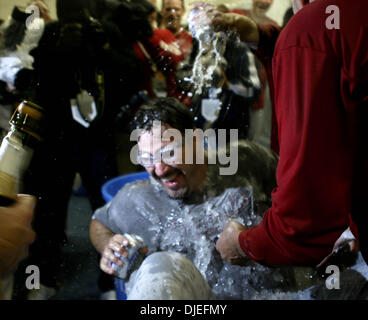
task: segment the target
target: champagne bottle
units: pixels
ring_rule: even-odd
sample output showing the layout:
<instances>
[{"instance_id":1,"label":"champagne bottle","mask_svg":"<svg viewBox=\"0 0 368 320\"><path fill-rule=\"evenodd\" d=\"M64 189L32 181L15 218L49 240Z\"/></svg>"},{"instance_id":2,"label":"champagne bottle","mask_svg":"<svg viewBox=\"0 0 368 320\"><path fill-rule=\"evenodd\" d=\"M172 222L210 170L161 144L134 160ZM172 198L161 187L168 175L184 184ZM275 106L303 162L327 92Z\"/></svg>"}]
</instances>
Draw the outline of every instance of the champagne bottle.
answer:
<instances>
[{"instance_id":1,"label":"champagne bottle","mask_svg":"<svg viewBox=\"0 0 368 320\"><path fill-rule=\"evenodd\" d=\"M10 130L4 138L0 147L0 206L9 206L15 201L16 195L20 192L23 176L29 165L38 142L42 139L42 122L44 119L44 111L40 106L28 101L22 101L18 106L9 122L10 126Z\"/></svg>"}]
</instances>

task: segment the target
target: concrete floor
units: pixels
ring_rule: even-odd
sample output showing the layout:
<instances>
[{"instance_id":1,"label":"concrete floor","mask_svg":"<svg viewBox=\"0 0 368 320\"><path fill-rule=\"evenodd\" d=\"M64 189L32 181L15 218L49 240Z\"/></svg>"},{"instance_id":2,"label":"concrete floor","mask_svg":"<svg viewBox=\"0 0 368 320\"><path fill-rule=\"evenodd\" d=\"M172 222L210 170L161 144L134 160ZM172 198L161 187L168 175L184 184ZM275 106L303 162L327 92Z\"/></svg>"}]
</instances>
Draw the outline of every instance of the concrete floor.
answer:
<instances>
[{"instance_id":1,"label":"concrete floor","mask_svg":"<svg viewBox=\"0 0 368 320\"><path fill-rule=\"evenodd\" d=\"M62 250L63 263L60 274L60 280L62 284L59 291L53 298L53 300L92 300L99 299L100 294L97 283L99 273L98 256L96 251L89 239L89 225L92 215L92 211L88 199L83 196L74 196L70 199L67 226L67 233L68 241Z\"/></svg>"},{"instance_id":2,"label":"concrete floor","mask_svg":"<svg viewBox=\"0 0 368 320\"><path fill-rule=\"evenodd\" d=\"M98 300L100 296L100 292L97 283L99 274L98 257L97 253L89 239L89 225L92 214L92 211L88 200L85 196L79 195L73 195L70 201L69 206L66 232L68 239L62 250L62 262L58 271L58 281L62 284L57 293L51 300ZM24 275L20 272L24 270L24 266L20 265L16 274L13 298L15 300L25 300L27 292L25 286ZM41 279L43 274L40 274Z\"/></svg>"}]
</instances>

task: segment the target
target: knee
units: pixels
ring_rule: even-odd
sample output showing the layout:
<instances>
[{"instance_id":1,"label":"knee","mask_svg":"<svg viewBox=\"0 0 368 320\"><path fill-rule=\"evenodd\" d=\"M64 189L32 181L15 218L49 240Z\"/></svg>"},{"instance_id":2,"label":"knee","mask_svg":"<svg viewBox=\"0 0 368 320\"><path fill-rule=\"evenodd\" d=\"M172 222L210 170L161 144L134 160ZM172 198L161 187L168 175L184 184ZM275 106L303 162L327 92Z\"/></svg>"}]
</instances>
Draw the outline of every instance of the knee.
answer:
<instances>
[{"instance_id":1,"label":"knee","mask_svg":"<svg viewBox=\"0 0 368 320\"><path fill-rule=\"evenodd\" d=\"M143 262L141 267L145 268L148 267L151 274L158 273L167 272L171 273L174 270L185 265L192 265L191 261L183 255L179 253L163 251L164 252L156 252L148 256Z\"/></svg>"},{"instance_id":2,"label":"knee","mask_svg":"<svg viewBox=\"0 0 368 320\"><path fill-rule=\"evenodd\" d=\"M211 298L211 291L207 283L198 270L190 260L183 255L175 252L156 252L146 258L137 272L129 285L131 288L128 294L128 299L143 299L147 300L154 299L158 300L163 299L207 299Z\"/></svg>"}]
</instances>

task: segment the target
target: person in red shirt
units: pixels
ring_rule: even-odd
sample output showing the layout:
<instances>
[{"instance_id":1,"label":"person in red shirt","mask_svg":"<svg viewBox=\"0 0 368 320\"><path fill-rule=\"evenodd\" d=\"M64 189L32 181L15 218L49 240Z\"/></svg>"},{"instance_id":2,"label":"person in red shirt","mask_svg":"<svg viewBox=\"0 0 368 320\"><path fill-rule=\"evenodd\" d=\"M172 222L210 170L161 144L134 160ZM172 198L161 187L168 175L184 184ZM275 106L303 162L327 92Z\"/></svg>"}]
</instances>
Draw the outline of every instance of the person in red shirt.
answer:
<instances>
[{"instance_id":1,"label":"person in red shirt","mask_svg":"<svg viewBox=\"0 0 368 320\"><path fill-rule=\"evenodd\" d=\"M147 92L150 98L156 97L157 93L154 89L152 80L156 72L160 71L164 76L167 83L168 95L173 96L177 93L175 82L175 74L176 66L183 57L175 42L176 40L174 36L169 30L153 28L149 19L151 14L155 12L155 7L148 0L137 0L133 2L126 1L117 4L117 6L113 11L113 16L112 20L116 23L120 31L127 39L130 43L132 49L141 62L142 70L140 76L140 80L136 88L136 92Z\"/></svg>"},{"instance_id":2,"label":"person in red shirt","mask_svg":"<svg viewBox=\"0 0 368 320\"><path fill-rule=\"evenodd\" d=\"M191 45L191 37L188 33L185 37L184 32L174 34L171 29L157 28L152 27L152 33L149 37L139 39L133 43L133 48L136 54L142 62L144 69L141 84L138 90L144 90L148 92L150 97L155 97L161 94L154 84L153 78L157 77L160 81L165 82L165 95L178 98L184 103L186 97L182 97L182 95L179 91L176 81L176 72L178 64L183 60L188 53L188 47L187 40L181 41L186 37L190 37L190 47ZM155 8L152 4L145 0L141 0L141 4L145 7L147 18L148 20L150 15L155 12ZM182 49L180 44L184 44Z\"/></svg>"},{"instance_id":3,"label":"person in red shirt","mask_svg":"<svg viewBox=\"0 0 368 320\"><path fill-rule=\"evenodd\" d=\"M178 99L186 105L189 106L190 102L190 98L183 92L177 84L176 73L178 64L187 58L192 51L193 44L191 34L187 30L182 27L182 18L185 12L184 0L163 0L162 2L161 19L162 17L161 25L157 32L161 32L170 33L175 40L169 43L171 47L175 47L180 53L180 57L178 63L173 71L168 75L164 74L166 81L167 95Z\"/></svg>"},{"instance_id":4,"label":"person in red shirt","mask_svg":"<svg viewBox=\"0 0 368 320\"><path fill-rule=\"evenodd\" d=\"M162 19L162 23L161 27L171 31L175 37L178 46L183 56L183 59L189 55L192 49L192 37L188 31L183 28L181 24L181 20L185 12L184 0L163 0L161 13Z\"/></svg>"},{"instance_id":5,"label":"person in red shirt","mask_svg":"<svg viewBox=\"0 0 368 320\"><path fill-rule=\"evenodd\" d=\"M176 86L175 77L176 68L178 64L182 59L182 55L175 43L175 38L169 30L161 29L154 29L151 37L133 42L133 48L136 54L143 64L144 68L144 72L141 83L140 90L147 90L151 97L156 97L153 87L152 80L156 72L160 71L165 78L167 90L167 95L175 97L178 95Z\"/></svg>"},{"instance_id":6,"label":"person in red shirt","mask_svg":"<svg viewBox=\"0 0 368 320\"><path fill-rule=\"evenodd\" d=\"M217 247L222 257L230 262L234 259L246 256L262 264L271 266L286 265L317 265L331 252L337 239L349 226L359 242L363 257L367 261L367 216L364 209L364 192L363 183L367 181L368 173L366 143L368 135L365 126L368 98L368 23L366 17L368 2L364 0L349 1L343 0L317 0L303 8L293 17L282 31L272 26L262 27L243 16L217 14L212 23L219 29L232 27L239 32L240 39L258 44L258 52L272 76L273 94L278 130L280 156L276 174L277 186L272 193L272 207L266 211L260 224L248 229L234 222L229 222L217 243ZM294 8L299 9L309 1L294 0Z\"/></svg>"}]
</instances>

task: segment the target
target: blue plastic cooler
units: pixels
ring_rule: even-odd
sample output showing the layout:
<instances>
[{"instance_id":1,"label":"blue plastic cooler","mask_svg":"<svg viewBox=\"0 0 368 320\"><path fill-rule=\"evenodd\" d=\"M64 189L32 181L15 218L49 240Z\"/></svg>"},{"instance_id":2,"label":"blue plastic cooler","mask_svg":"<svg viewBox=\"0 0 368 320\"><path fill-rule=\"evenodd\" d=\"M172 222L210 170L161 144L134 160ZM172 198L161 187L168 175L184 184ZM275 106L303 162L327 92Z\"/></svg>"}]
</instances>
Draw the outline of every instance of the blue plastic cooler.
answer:
<instances>
[{"instance_id":1,"label":"blue plastic cooler","mask_svg":"<svg viewBox=\"0 0 368 320\"><path fill-rule=\"evenodd\" d=\"M103 185L101 190L102 192L103 199L107 202L111 201L120 189L126 184L135 181L140 180L144 180L149 178L149 176L148 172L137 172L135 173L128 174L120 176L119 176L108 181Z\"/></svg>"}]
</instances>

